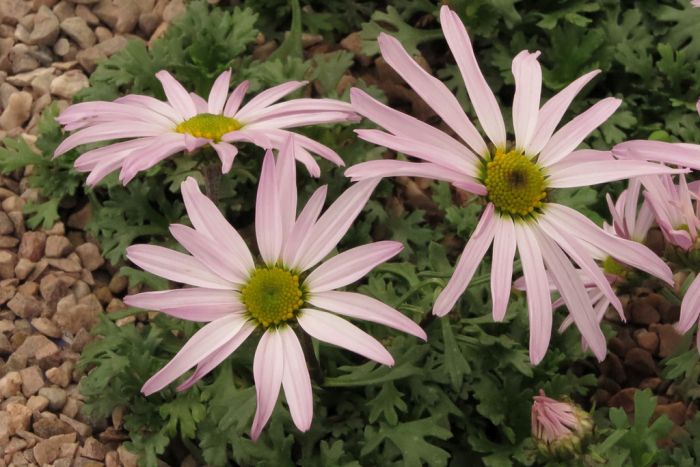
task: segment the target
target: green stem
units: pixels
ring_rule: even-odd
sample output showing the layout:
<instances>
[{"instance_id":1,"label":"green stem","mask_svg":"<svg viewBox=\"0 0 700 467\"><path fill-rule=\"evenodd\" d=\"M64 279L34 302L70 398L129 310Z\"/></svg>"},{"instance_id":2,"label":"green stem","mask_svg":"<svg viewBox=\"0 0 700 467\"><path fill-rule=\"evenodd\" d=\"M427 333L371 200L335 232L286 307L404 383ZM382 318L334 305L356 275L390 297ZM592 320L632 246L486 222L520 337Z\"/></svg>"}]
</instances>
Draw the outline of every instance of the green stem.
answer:
<instances>
[{"instance_id":1,"label":"green stem","mask_svg":"<svg viewBox=\"0 0 700 467\"><path fill-rule=\"evenodd\" d=\"M210 163L205 165L203 169L203 173L205 184L205 195L216 204L218 204L220 191L221 173L221 166L220 161L216 160Z\"/></svg>"}]
</instances>

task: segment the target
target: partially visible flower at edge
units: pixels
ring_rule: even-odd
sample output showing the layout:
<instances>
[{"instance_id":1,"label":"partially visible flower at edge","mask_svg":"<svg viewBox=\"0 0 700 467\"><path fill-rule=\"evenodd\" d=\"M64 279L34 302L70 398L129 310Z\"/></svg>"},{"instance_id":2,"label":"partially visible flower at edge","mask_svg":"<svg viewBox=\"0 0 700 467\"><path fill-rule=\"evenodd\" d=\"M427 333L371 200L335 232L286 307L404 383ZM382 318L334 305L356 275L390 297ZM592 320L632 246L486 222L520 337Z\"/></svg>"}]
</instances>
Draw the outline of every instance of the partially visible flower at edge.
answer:
<instances>
[{"instance_id":1,"label":"partially visible flower at edge","mask_svg":"<svg viewBox=\"0 0 700 467\"><path fill-rule=\"evenodd\" d=\"M385 106L358 89L351 90L351 101L356 111L387 130L356 130L361 138L422 160L418 163L395 160L368 161L349 168L345 174L357 180L379 176L415 176L447 181L458 187L487 197L488 203L456 266L454 274L436 301L433 312L441 317L449 312L467 287L488 249L493 245L491 288L494 320L503 320L509 299L515 251L519 251L528 292L527 298L530 321L530 360L536 364L544 357L550 340L552 323L552 305L546 276L549 271L581 332L599 360L605 358L606 344L585 289L572 264L572 260L589 275L618 311L622 313L622 305L588 251L586 244L592 244L623 263L641 269L672 283L672 274L667 265L645 246L610 235L580 213L570 208L550 201L549 196L552 189L586 186L648 174L678 172L661 165L642 161L618 161L608 151L576 150L586 136L606 120L620 105L620 99L610 98L602 100L555 132L556 127L579 90L599 72L593 71L576 80L539 108L542 80L538 52L521 51L513 60L512 67L515 83L513 108L514 144L508 142L503 118L496 99L479 68L466 30L456 13L444 5L441 9L442 29L465 83L473 107L492 146L487 145L454 96L443 83L421 68L394 37L381 33L378 42L384 59L463 141L415 118Z\"/></svg>"},{"instance_id":2,"label":"partially visible flower at edge","mask_svg":"<svg viewBox=\"0 0 700 467\"><path fill-rule=\"evenodd\" d=\"M173 281L193 286L174 290L142 293L125 297L124 302L130 306L156 310L178 318L209 323L193 335L173 359L145 383L141 391L147 396L162 389L194 366L196 370L176 389L185 391L232 354L257 328L263 332L254 357L253 369L257 398L257 407L250 435L256 440L271 415L282 385L294 424L303 432L310 427L313 414L312 387L302 348L292 325L321 341L339 346L386 365L393 365L394 359L378 340L337 315L380 323L426 340L426 334L414 321L384 303L362 294L335 290L357 281L378 265L400 252L403 245L393 241L381 241L349 249L323 261L354 222L377 184L378 179L359 182L350 187L320 216L326 195L326 185L316 190L297 218L297 192L292 143L286 143L276 164L270 151L265 155L256 201L255 230L261 261L256 261L242 238L217 209L214 203L201 193L195 180L190 177L182 185L183 200L194 228L178 224L171 225L171 234L192 256L155 245L135 245L127 248L127 258L144 270Z\"/></svg>"},{"instance_id":3,"label":"partially visible flower at edge","mask_svg":"<svg viewBox=\"0 0 700 467\"><path fill-rule=\"evenodd\" d=\"M80 130L68 137L57 147L54 156L59 156L80 145L118 139L128 139L85 152L75 162L75 169L89 173L87 184L93 186L110 173L121 168L120 181L125 185L140 171L147 170L168 157L181 151L190 152L210 144L220 159L223 174L229 172L239 149L232 143L249 142L266 149L270 148L279 149L290 133L287 129L301 126L357 120L357 116L348 103L329 99L300 98L282 102L276 102L305 85L306 81L291 81L262 91L245 105L241 105L249 86L248 80L240 83L229 96L228 92L231 70L224 71L214 82L207 100L186 90L172 75L163 70L156 74L166 94L167 103L149 96L132 94L117 99L113 102L99 101L79 103L69 106L56 118L66 131ZM342 159L331 149L303 135L295 134L295 156L315 176L320 176L320 168L310 153L315 153L337 165L344 165Z\"/></svg>"},{"instance_id":4,"label":"partially visible flower at edge","mask_svg":"<svg viewBox=\"0 0 700 467\"><path fill-rule=\"evenodd\" d=\"M591 415L572 402L563 402L547 397L542 389L539 394L533 397L534 400L531 411L532 435L538 448L543 454L556 456L573 455L581 452L581 445L593 432L593 423Z\"/></svg>"}]
</instances>

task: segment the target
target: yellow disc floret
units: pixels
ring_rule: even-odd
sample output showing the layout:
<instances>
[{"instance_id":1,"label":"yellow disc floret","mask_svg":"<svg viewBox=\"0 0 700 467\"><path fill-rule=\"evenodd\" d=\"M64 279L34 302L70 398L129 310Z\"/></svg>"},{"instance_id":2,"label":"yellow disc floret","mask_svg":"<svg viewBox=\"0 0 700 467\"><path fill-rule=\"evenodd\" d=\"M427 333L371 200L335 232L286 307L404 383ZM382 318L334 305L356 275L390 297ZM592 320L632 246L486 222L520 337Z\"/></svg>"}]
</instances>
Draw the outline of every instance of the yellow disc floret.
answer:
<instances>
[{"instance_id":1,"label":"yellow disc floret","mask_svg":"<svg viewBox=\"0 0 700 467\"><path fill-rule=\"evenodd\" d=\"M186 133L199 138L207 138L211 139L215 142L219 142L224 134L234 131L239 130L243 125L235 119L221 115L217 115L208 113L201 113L177 125L175 129L176 132L184 134Z\"/></svg>"},{"instance_id":2,"label":"yellow disc floret","mask_svg":"<svg viewBox=\"0 0 700 467\"><path fill-rule=\"evenodd\" d=\"M264 327L275 326L294 318L297 311L304 303L302 288L299 283L299 276L279 267L262 267L256 269L251 275L247 283L241 290L241 298L250 317Z\"/></svg>"},{"instance_id":3,"label":"yellow disc floret","mask_svg":"<svg viewBox=\"0 0 700 467\"><path fill-rule=\"evenodd\" d=\"M494 158L485 163L483 181L487 190L488 198L492 202L499 212L513 216L528 216L541 207L543 202L547 195L545 177L540 167L523 153L513 150L507 153L497 148Z\"/></svg>"}]
</instances>

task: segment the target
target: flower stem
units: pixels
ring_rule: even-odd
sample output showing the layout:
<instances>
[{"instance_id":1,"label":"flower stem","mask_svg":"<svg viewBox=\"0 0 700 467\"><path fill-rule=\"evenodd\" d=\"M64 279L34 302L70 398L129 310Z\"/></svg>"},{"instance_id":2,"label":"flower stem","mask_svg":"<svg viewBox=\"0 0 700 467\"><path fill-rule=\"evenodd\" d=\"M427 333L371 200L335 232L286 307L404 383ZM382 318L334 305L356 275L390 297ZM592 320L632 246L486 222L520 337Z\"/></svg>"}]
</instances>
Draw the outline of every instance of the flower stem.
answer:
<instances>
[{"instance_id":1,"label":"flower stem","mask_svg":"<svg viewBox=\"0 0 700 467\"><path fill-rule=\"evenodd\" d=\"M301 342L308 368L310 369L310 373L312 380L319 386L323 386L324 378L320 363L316 357L310 336L302 330L300 333L301 337Z\"/></svg>"},{"instance_id":2,"label":"flower stem","mask_svg":"<svg viewBox=\"0 0 700 467\"><path fill-rule=\"evenodd\" d=\"M217 160L204 165L203 173L205 184L205 195L216 204L218 204L219 199L221 176L221 163Z\"/></svg>"}]
</instances>

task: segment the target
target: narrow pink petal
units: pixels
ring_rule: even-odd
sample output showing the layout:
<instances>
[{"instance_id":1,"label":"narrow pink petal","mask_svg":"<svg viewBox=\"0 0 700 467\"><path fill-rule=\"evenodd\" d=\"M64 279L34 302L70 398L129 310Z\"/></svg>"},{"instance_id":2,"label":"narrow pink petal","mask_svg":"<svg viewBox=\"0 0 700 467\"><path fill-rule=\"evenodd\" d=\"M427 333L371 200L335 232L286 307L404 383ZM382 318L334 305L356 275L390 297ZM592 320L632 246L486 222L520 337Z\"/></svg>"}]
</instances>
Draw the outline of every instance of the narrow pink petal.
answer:
<instances>
[{"instance_id":1,"label":"narrow pink petal","mask_svg":"<svg viewBox=\"0 0 700 467\"><path fill-rule=\"evenodd\" d=\"M545 146L549 141L556 128L573 100L583 87L594 77L601 72L598 70L594 70L578 78L546 102L539 111L537 125L531 141L528 146L528 152L531 154L538 154Z\"/></svg>"},{"instance_id":2,"label":"narrow pink petal","mask_svg":"<svg viewBox=\"0 0 700 467\"><path fill-rule=\"evenodd\" d=\"M529 349L531 362L536 365L540 362L546 353L551 336L552 320L552 305L548 283L548 277L545 271L541 250L529 226L515 223L515 231L518 251L520 256L526 285L528 310L530 325L530 340Z\"/></svg>"},{"instance_id":3,"label":"narrow pink petal","mask_svg":"<svg viewBox=\"0 0 700 467\"><path fill-rule=\"evenodd\" d=\"M131 105L136 105L162 115L175 123L179 123L183 121L182 117L172 106L165 102L159 100L150 96L131 94L118 98L115 102L125 103Z\"/></svg>"},{"instance_id":4,"label":"narrow pink petal","mask_svg":"<svg viewBox=\"0 0 700 467\"><path fill-rule=\"evenodd\" d=\"M321 341L338 346L351 351L382 364L393 367L394 359L379 341L347 321L332 314L318 310L304 308L298 316L298 321L303 330L313 337Z\"/></svg>"},{"instance_id":5,"label":"narrow pink petal","mask_svg":"<svg viewBox=\"0 0 700 467\"><path fill-rule=\"evenodd\" d=\"M193 102L194 103L197 114L208 113L208 104L206 100L200 96L193 92L190 92L189 95Z\"/></svg>"},{"instance_id":6,"label":"narrow pink petal","mask_svg":"<svg viewBox=\"0 0 700 467\"><path fill-rule=\"evenodd\" d=\"M242 313L244 309L237 292L229 290L202 288L182 288L170 290L140 293L135 295L129 295L124 298L124 303L131 307L136 307L148 310L158 310L175 317L192 321L203 322L213 321L219 318L236 313Z\"/></svg>"},{"instance_id":7,"label":"narrow pink petal","mask_svg":"<svg viewBox=\"0 0 700 467\"><path fill-rule=\"evenodd\" d=\"M283 243L282 221L278 182L275 171L275 163L272 153L268 150L265 155L258 187L256 202L255 229L257 242L260 254L265 263L269 265L275 264L279 258Z\"/></svg>"},{"instance_id":8,"label":"narrow pink petal","mask_svg":"<svg viewBox=\"0 0 700 467\"><path fill-rule=\"evenodd\" d=\"M700 316L700 274L693 281L685 293L681 306L679 321L676 326L679 332L684 333L688 332L692 327L693 325L697 323Z\"/></svg>"},{"instance_id":9,"label":"narrow pink petal","mask_svg":"<svg viewBox=\"0 0 700 467\"><path fill-rule=\"evenodd\" d=\"M411 58L397 39L384 33L380 33L378 40L382 55L386 61L411 87L445 122L452 129L478 154L485 154L488 149L483 139L475 127L469 120L461 106L455 97L443 83L429 74Z\"/></svg>"},{"instance_id":10,"label":"narrow pink petal","mask_svg":"<svg viewBox=\"0 0 700 467\"><path fill-rule=\"evenodd\" d=\"M229 261L236 262L239 272L249 274L254 268L254 261L249 249L241 236L227 221L212 201L201 192L195 179L189 176L180 186L188 216L196 230L208 236L212 241L216 241L222 248L221 253L227 257Z\"/></svg>"},{"instance_id":11,"label":"narrow pink petal","mask_svg":"<svg viewBox=\"0 0 700 467\"><path fill-rule=\"evenodd\" d=\"M398 136L378 130L366 129L354 130L360 138L377 145L384 146L407 155L421 159L450 169L474 178L479 176L479 167L481 164L478 158L472 154L472 160L464 158L462 154L457 154L446 152L445 150L429 141L419 141L415 139L402 136Z\"/></svg>"},{"instance_id":12,"label":"narrow pink petal","mask_svg":"<svg viewBox=\"0 0 700 467\"><path fill-rule=\"evenodd\" d=\"M108 161L114 160L123 161L135 149L147 147L154 137L144 137L110 144L99 148L87 151L77 158L74 164L75 168L80 171L88 171L93 169L97 166Z\"/></svg>"},{"instance_id":13,"label":"narrow pink petal","mask_svg":"<svg viewBox=\"0 0 700 467\"><path fill-rule=\"evenodd\" d=\"M125 185L127 184L141 171L147 170L163 160L185 149L183 136L176 133L169 133L152 139L147 146L134 150L130 153L129 157L125 159L122 165L119 177L120 181Z\"/></svg>"},{"instance_id":14,"label":"narrow pink petal","mask_svg":"<svg viewBox=\"0 0 700 467\"><path fill-rule=\"evenodd\" d=\"M314 113L309 113L291 114L253 121L240 119L244 123L246 128L257 130L279 129L294 128L305 126L352 121L356 119L354 113L342 112L318 112Z\"/></svg>"},{"instance_id":15,"label":"narrow pink petal","mask_svg":"<svg viewBox=\"0 0 700 467\"><path fill-rule=\"evenodd\" d=\"M441 149L444 153L455 155L473 163L478 159L466 146L446 133L413 117L386 106L358 88L352 88L350 92L352 105L358 113L396 135L412 141L418 141L425 144L427 142Z\"/></svg>"},{"instance_id":16,"label":"narrow pink petal","mask_svg":"<svg viewBox=\"0 0 700 467\"><path fill-rule=\"evenodd\" d=\"M184 119L188 119L197 114L196 107L189 94L185 89L171 74L164 70L162 70L156 73L156 78L160 81L168 101L172 106L180 115Z\"/></svg>"},{"instance_id":17,"label":"narrow pink petal","mask_svg":"<svg viewBox=\"0 0 700 467\"><path fill-rule=\"evenodd\" d=\"M275 146L270 139L267 131L259 130L252 130L246 127L242 128L244 129L233 131L222 136L221 140L228 143L241 142L246 142L251 143L265 149L271 149Z\"/></svg>"},{"instance_id":18,"label":"narrow pink petal","mask_svg":"<svg viewBox=\"0 0 700 467\"><path fill-rule=\"evenodd\" d=\"M541 165L548 167L563 159L571 153L594 130L607 120L617 109L620 105L622 101L616 98L606 98L598 102L581 114L576 117L557 131L547 143L540 154L538 160Z\"/></svg>"},{"instance_id":19,"label":"narrow pink petal","mask_svg":"<svg viewBox=\"0 0 700 467\"><path fill-rule=\"evenodd\" d=\"M504 217L497 220L495 227L493 245L493 254L491 276L491 289L493 309L492 308L493 320L501 322L504 318L506 313L510 295L512 282L513 262L516 249L515 231L513 221L508 218Z\"/></svg>"},{"instance_id":20,"label":"narrow pink petal","mask_svg":"<svg viewBox=\"0 0 700 467\"><path fill-rule=\"evenodd\" d=\"M80 145L121 138L134 138L158 136L163 135L165 131L161 126L148 124L143 122L133 121L120 120L112 122L96 124L72 134L65 139L56 149L53 157L57 157Z\"/></svg>"},{"instance_id":21,"label":"narrow pink petal","mask_svg":"<svg viewBox=\"0 0 700 467\"><path fill-rule=\"evenodd\" d=\"M295 147L298 148L294 151L298 153L300 148L314 153L338 166L344 166L345 164L342 158L334 151L328 147L310 138L300 134L283 131L283 132L294 136ZM298 160L300 158L296 156Z\"/></svg>"},{"instance_id":22,"label":"narrow pink petal","mask_svg":"<svg viewBox=\"0 0 700 467\"><path fill-rule=\"evenodd\" d=\"M240 346L250 335L257 327L249 321L245 321L239 331L227 342L221 346L215 351L198 363L196 368L192 375L188 378L175 389L178 391L183 391L188 389L209 373L220 364Z\"/></svg>"},{"instance_id":23,"label":"narrow pink petal","mask_svg":"<svg viewBox=\"0 0 700 467\"><path fill-rule=\"evenodd\" d=\"M285 130L275 129L268 129L264 130L254 130L265 135L268 139L270 148L274 148L280 150L290 136L294 136L294 153L295 159L305 165L311 176L316 177L320 177L320 167L313 157L306 149L306 142L311 140L302 135ZM332 151L324 146L319 144L319 148L325 148L324 153L324 157L329 155ZM337 163L336 159L331 158L331 162ZM254 131L248 129L244 131Z\"/></svg>"},{"instance_id":24,"label":"narrow pink petal","mask_svg":"<svg viewBox=\"0 0 700 467\"><path fill-rule=\"evenodd\" d=\"M327 186L323 185L317 189L310 198L297 219L286 240L282 257L284 264L291 265L295 264L295 259L299 254L299 249L308 237L309 231L316 222L325 202L327 191Z\"/></svg>"},{"instance_id":25,"label":"narrow pink petal","mask_svg":"<svg viewBox=\"0 0 700 467\"><path fill-rule=\"evenodd\" d=\"M512 60L512 71L515 82L515 90L512 113L516 143L516 147L532 155L537 154L529 151L529 145L538 122L542 79L541 67L537 59L541 52L530 53L525 49Z\"/></svg>"},{"instance_id":26,"label":"narrow pink petal","mask_svg":"<svg viewBox=\"0 0 700 467\"><path fill-rule=\"evenodd\" d=\"M494 216L494 206L490 202L484 211L478 224L466 245L453 274L445 288L437 298L433 308L433 314L440 316L446 315L454 306L459 298L465 291L473 275L480 264L494 237L497 220Z\"/></svg>"},{"instance_id":27,"label":"narrow pink petal","mask_svg":"<svg viewBox=\"0 0 700 467\"><path fill-rule=\"evenodd\" d=\"M228 69L220 74L215 81L211 88L207 103L208 105L208 113L215 114L215 115L222 114L227 98L231 75L231 69Z\"/></svg>"},{"instance_id":28,"label":"narrow pink petal","mask_svg":"<svg viewBox=\"0 0 700 467\"><path fill-rule=\"evenodd\" d=\"M247 80L240 83L234 90L231 94L226 102L224 109L223 114L228 117L233 117L238 111L246 93L247 93L250 84Z\"/></svg>"},{"instance_id":29,"label":"narrow pink petal","mask_svg":"<svg viewBox=\"0 0 700 467\"><path fill-rule=\"evenodd\" d=\"M311 425L313 417L313 397L310 377L305 358L299 339L291 328L286 327L279 330L284 351L284 365L282 383L285 395L292 419L296 427L303 432L307 431Z\"/></svg>"},{"instance_id":30,"label":"narrow pink petal","mask_svg":"<svg viewBox=\"0 0 700 467\"><path fill-rule=\"evenodd\" d=\"M663 280L669 284L673 284L673 275L668 265L643 244L617 237L605 232L583 215L568 207L551 202L548 206L549 213L554 216L553 221L569 235L573 236L584 242L588 242L619 261L646 272Z\"/></svg>"},{"instance_id":31,"label":"narrow pink petal","mask_svg":"<svg viewBox=\"0 0 700 467\"><path fill-rule=\"evenodd\" d=\"M363 277L375 267L393 257L403 249L403 245L399 242L391 241L379 241L347 250L327 260L309 274L304 283L311 293L323 292L339 288L352 283Z\"/></svg>"},{"instance_id":32,"label":"narrow pink petal","mask_svg":"<svg viewBox=\"0 0 700 467\"><path fill-rule=\"evenodd\" d=\"M128 259L141 268L151 273L176 282L201 287L220 289L234 289L233 284L213 273L197 259L191 256L159 246L142 244L129 246L125 252Z\"/></svg>"},{"instance_id":33,"label":"narrow pink petal","mask_svg":"<svg viewBox=\"0 0 700 467\"><path fill-rule=\"evenodd\" d=\"M140 391L147 396L161 390L184 373L217 350L236 334L246 321L240 315L231 315L219 319L206 325L194 334L173 358L160 370L145 382Z\"/></svg>"},{"instance_id":34,"label":"narrow pink petal","mask_svg":"<svg viewBox=\"0 0 700 467\"><path fill-rule=\"evenodd\" d=\"M441 24L446 39L463 77L469 97L483 129L495 146L503 148L506 144L506 133L504 121L497 100L488 85L478 65L467 31L456 13L450 10L449 6L443 5L440 11ZM483 154L487 151L481 151L474 148L478 154Z\"/></svg>"},{"instance_id":35,"label":"narrow pink petal","mask_svg":"<svg viewBox=\"0 0 700 467\"><path fill-rule=\"evenodd\" d=\"M396 160L382 160L374 160L360 163L349 168L344 173L346 177L350 177L353 181L369 179L379 177L394 177L398 176L419 177L450 182L466 182L471 183L477 192L484 192L485 188L480 183L473 179L468 178L468 176L445 167L433 163L425 162L411 162Z\"/></svg>"},{"instance_id":36,"label":"narrow pink petal","mask_svg":"<svg viewBox=\"0 0 700 467\"><path fill-rule=\"evenodd\" d=\"M615 146L612 151L614 156L623 159L646 160L672 164L697 170L700 170L700 145L685 145L656 141L633 140L622 143Z\"/></svg>"},{"instance_id":37,"label":"narrow pink petal","mask_svg":"<svg viewBox=\"0 0 700 467\"><path fill-rule=\"evenodd\" d=\"M551 238L560 247L575 261L586 275L589 280L603 293L618 312L623 320L624 318L623 308L619 299L612 288L608 279L595 262L593 258L586 250L585 246L581 244L578 239L567 234L566 229L559 226L555 219L552 219L548 212L546 212L539 220L539 226L544 234Z\"/></svg>"},{"instance_id":38,"label":"narrow pink petal","mask_svg":"<svg viewBox=\"0 0 700 467\"><path fill-rule=\"evenodd\" d=\"M311 114L332 112L333 113L343 113L349 116L356 115L350 103L333 99L299 98L271 105L253 112L246 113L245 118L246 123L250 124L256 122L285 116Z\"/></svg>"},{"instance_id":39,"label":"narrow pink petal","mask_svg":"<svg viewBox=\"0 0 700 467\"><path fill-rule=\"evenodd\" d=\"M247 115L266 107L276 102L289 94L306 85L307 81L291 81L278 85L261 92L252 99L234 115L235 118L241 120L245 120Z\"/></svg>"},{"instance_id":40,"label":"narrow pink petal","mask_svg":"<svg viewBox=\"0 0 700 467\"><path fill-rule=\"evenodd\" d=\"M258 345L255 355L253 368L257 400L257 407L251 429L251 440L256 441L273 412L279 393L284 371L285 349L280 333L274 330L268 330L263 335Z\"/></svg>"},{"instance_id":41,"label":"narrow pink petal","mask_svg":"<svg viewBox=\"0 0 700 467\"><path fill-rule=\"evenodd\" d=\"M328 292L312 293L309 299L309 303L316 307L346 316L380 324L411 334L425 341L427 336L424 330L415 322L397 310L376 299L358 293L337 291L326 291Z\"/></svg>"},{"instance_id":42,"label":"narrow pink petal","mask_svg":"<svg viewBox=\"0 0 700 467\"><path fill-rule=\"evenodd\" d=\"M232 260L222 253L222 248L217 240L212 241L207 235L187 226L180 224L171 224L169 229L174 238L191 254L213 273L234 284L244 284L248 278L247 272L240 269L237 260Z\"/></svg>"},{"instance_id":43,"label":"narrow pink petal","mask_svg":"<svg viewBox=\"0 0 700 467\"><path fill-rule=\"evenodd\" d=\"M309 230L307 237L302 240L297 251L297 256L291 266L304 271L314 266L326 256L333 249L348 230L367 203L369 197L378 183L379 179L359 181L354 184L337 198L336 200Z\"/></svg>"},{"instance_id":44,"label":"narrow pink petal","mask_svg":"<svg viewBox=\"0 0 700 467\"><path fill-rule=\"evenodd\" d=\"M291 132L284 144L278 152L276 167L276 177L278 184L283 240L288 238L295 223L297 208L296 160L295 159L295 137Z\"/></svg>"},{"instance_id":45,"label":"narrow pink petal","mask_svg":"<svg viewBox=\"0 0 700 467\"><path fill-rule=\"evenodd\" d=\"M605 338L598 324L597 317L583 283L566 256L546 235L538 234L537 238L544 260L559 291L566 304L569 311L583 337L600 362L606 357L606 343Z\"/></svg>"},{"instance_id":46,"label":"narrow pink petal","mask_svg":"<svg viewBox=\"0 0 700 467\"><path fill-rule=\"evenodd\" d=\"M563 170L559 170L556 163L548 168L549 179L547 184L553 188L566 188L587 186L627 179L632 177L648 175L688 173L690 169L675 169L659 164L642 161L624 160L613 160L605 162L591 162L578 164L574 167L567 167Z\"/></svg>"},{"instance_id":47,"label":"narrow pink petal","mask_svg":"<svg viewBox=\"0 0 700 467\"><path fill-rule=\"evenodd\" d=\"M234 146L228 143L223 142L217 143L212 142L210 144L214 149L220 159L222 166L222 173L224 174L228 173L231 169L235 158L239 150Z\"/></svg>"}]
</instances>

